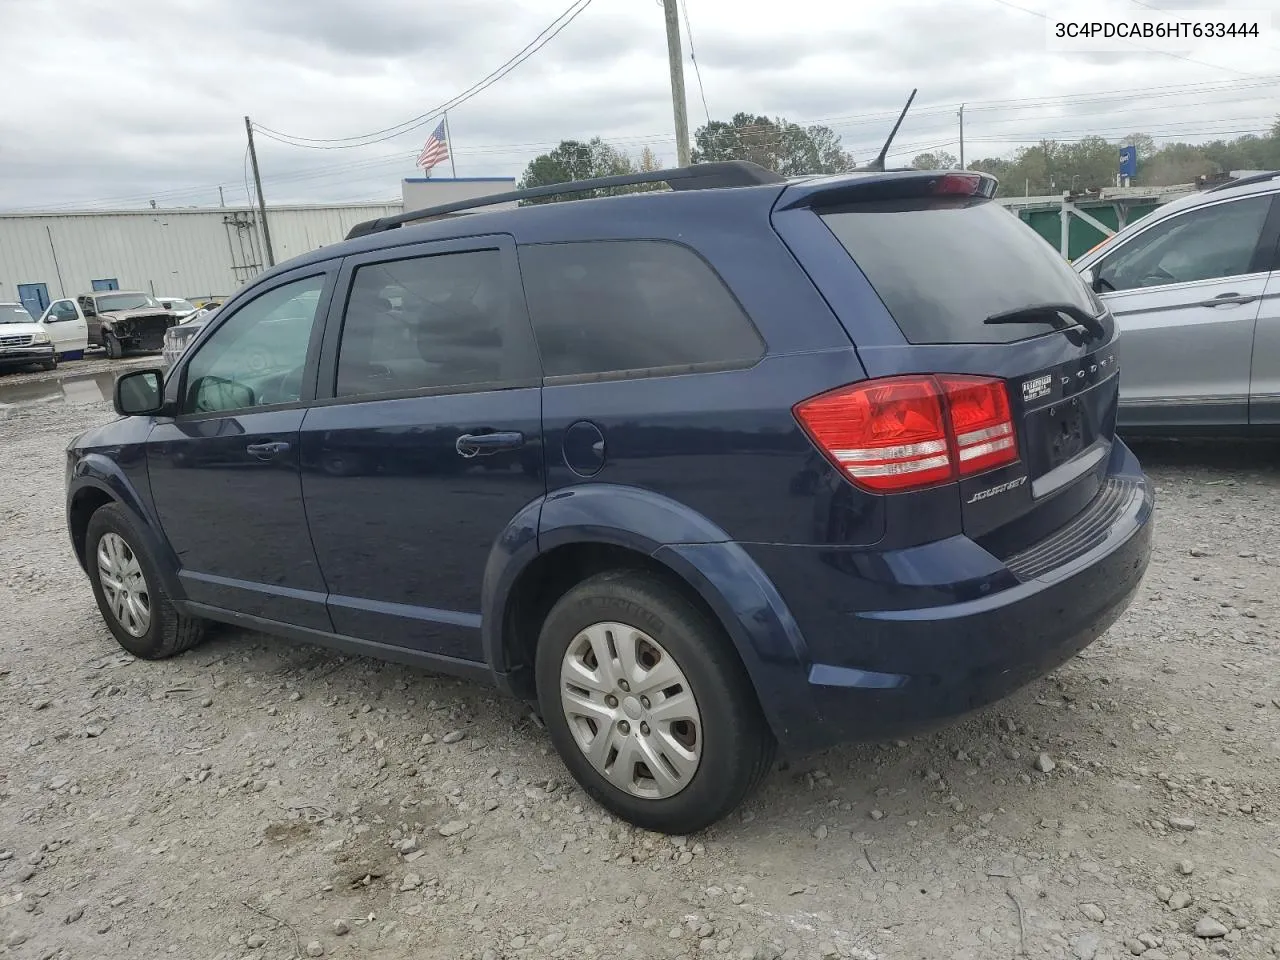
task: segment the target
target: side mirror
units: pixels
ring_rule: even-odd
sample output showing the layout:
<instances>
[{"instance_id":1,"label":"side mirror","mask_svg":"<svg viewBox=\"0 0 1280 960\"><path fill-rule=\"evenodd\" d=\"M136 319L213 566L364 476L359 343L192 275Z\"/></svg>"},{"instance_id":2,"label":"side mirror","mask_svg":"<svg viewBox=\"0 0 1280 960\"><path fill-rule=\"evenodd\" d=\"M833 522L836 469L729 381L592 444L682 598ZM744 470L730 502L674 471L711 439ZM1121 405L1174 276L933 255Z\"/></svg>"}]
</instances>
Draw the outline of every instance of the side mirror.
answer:
<instances>
[{"instance_id":1,"label":"side mirror","mask_svg":"<svg viewBox=\"0 0 1280 960\"><path fill-rule=\"evenodd\" d=\"M121 376L116 381L113 398L115 411L123 417L152 415L160 412L164 407L163 386L163 372L157 369L148 369L128 373Z\"/></svg>"}]
</instances>

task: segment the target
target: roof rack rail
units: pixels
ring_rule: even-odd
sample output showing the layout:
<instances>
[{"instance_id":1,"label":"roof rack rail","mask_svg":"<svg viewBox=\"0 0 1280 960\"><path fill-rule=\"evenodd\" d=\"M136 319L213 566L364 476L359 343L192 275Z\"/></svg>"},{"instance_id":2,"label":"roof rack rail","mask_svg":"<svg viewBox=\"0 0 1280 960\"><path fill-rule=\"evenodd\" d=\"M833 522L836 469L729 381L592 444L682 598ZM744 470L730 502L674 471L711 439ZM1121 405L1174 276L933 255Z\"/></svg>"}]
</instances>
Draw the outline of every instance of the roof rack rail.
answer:
<instances>
[{"instance_id":1,"label":"roof rack rail","mask_svg":"<svg viewBox=\"0 0 1280 960\"><path fill-rule=\"evenodd\" d=\"M749 186L786 183L785 178L757 164L746 161L725 161L698 164L686 167L560 183L467 199L359 223L350 230L345 239L351 239L397 228L405 224L497 204L627 186L664 182L673 190L689 190Z\"/></svg>"},{"instance_id":2,"label":"roof rack rail","mask_svg":"<svg viewBox=\"0 0 1280 960\"><path fill-rule=\"evenodd\" d=\"M1210 187L1206 192L1214 192L1237 187L1270 181L1280 176L1280 170L1255 174L1237 179L1230 179L1225 182Z\"/></svg>"}]
</instances>

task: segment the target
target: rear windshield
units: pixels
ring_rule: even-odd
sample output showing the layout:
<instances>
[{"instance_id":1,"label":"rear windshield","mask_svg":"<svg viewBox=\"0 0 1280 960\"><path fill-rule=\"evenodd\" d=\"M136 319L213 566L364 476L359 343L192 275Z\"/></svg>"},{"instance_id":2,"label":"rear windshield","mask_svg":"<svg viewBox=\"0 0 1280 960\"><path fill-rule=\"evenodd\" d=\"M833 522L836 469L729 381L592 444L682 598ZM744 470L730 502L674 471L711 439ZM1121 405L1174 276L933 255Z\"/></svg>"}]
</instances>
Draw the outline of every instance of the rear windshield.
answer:
<instances>
[{"instance_id":1,"label":"rear windshield","mask_svg":"<svg viewBox=\"0 0 1280 960\"><path fill-rule=\"evenodd\" d=\"M1097 310L1082 282L1053 248L1013 214L995 202L929 199L864 203L821 213L821 217L864 273L910 343L925 344L1010 342L1045 334L1050 329L1042 324L1022 323L983 325L987 317L1040 304L1071 304L1094 314Z\"/></svg>"}]
</instances>

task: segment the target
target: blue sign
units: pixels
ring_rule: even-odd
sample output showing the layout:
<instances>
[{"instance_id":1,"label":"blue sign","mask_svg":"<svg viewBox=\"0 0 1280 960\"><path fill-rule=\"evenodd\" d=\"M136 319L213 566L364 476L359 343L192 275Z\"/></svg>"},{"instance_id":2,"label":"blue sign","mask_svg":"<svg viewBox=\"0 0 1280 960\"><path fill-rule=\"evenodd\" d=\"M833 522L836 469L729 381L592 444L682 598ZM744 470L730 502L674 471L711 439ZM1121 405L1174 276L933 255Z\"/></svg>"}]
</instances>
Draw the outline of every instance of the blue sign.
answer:
<instances>
[{"instance_id":1,"label":"blue sign","mask_svg":"<svg viewBox=\"0 0 1280 960\"><path fill-rule=\"evenodd\" d=\"M1121 176L1132 178L1136 176L1137 170L1137 151L1136 146L1132 146L1121 147L1119 155L1119 172Z\"/></svg>"}]
</instances>

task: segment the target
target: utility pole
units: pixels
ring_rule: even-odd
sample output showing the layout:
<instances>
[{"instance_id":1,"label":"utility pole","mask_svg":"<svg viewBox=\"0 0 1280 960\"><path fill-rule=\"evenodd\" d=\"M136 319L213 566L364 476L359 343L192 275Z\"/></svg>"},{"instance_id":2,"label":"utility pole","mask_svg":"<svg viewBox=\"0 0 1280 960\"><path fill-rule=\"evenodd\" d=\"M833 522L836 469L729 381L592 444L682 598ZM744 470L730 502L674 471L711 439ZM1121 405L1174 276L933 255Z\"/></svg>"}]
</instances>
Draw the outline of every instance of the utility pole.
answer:
<instances>
[{"instance_id":1,"label":"utility pole","mask_svg":"<svg viewBox=\"0 0 1280 960\"><path fill-rule=\"evenodd\" d=\"M959 120L959 162L961 170L966 169L965 164L964 133L964 104L961 104L958 114Z\"/></svg>"},{"instance_id":2,"label":"utility pole","mask_svg":"<svg viewBox=\"0 0 1280 960\"><path fill-rule=\"evenodd\" d=\"M223 188L220 184L218 188L219 196L219 204L221 208L225 208L225 200Z\"/></svg>"},{"instance_id":3,"label":"utility pole","mask_svg":"<svg viewBox=\"0 0 1280 960\"><path fill-rule=\"evenodd\" d=\"M678 14L678 0L663 0L670 68L671 85L677 146L677 162L680 167L690 166L691 161L680 33Z\"/></svg>"},{"instance_id":4,"label":"utility pole","mask_svg":"<svg viewBox=\"0 0 1280 960\"><path fill-rule=\"evenodd\" d=\"M267 218L267 214L254 142L252 124L249 116L244 116L245 124L248 140L248 147L257 194L266 257L269 267L274 267L275 263Z\"/></svg>"}]
</instances>

